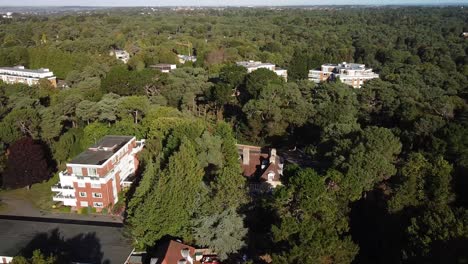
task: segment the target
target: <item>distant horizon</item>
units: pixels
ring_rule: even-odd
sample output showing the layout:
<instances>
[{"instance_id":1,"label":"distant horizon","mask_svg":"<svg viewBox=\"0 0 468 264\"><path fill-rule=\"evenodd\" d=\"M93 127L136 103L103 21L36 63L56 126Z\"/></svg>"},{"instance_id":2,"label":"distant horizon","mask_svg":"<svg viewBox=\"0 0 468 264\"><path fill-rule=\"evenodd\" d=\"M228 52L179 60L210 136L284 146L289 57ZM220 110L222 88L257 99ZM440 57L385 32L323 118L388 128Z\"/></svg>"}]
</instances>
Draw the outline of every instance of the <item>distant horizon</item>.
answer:
<instances>
[{"instance_id":1,"label":"distant horizon","mask_svg":"<svg viewBox=\"0 0 468 264\"><path fill-rule=\"evenodd\" d=\"M68 4L72 1L60 0L44 0L40 1L34 0L16 0L13 4L11 0L0 0L0 7L105 7L195 7L263 7L282 6L286 7L305 6L396 6L440 6L463 5L468 5L468 0L414 0L410 1L394 0L337 0L333 1L321 0L272 0L267 2L262 0L236 0L232 1L218 0L173 0L169 2L141 0L100 0L98 5L94 0L75 0L72 4Z\"/></svg>"}]
</instances>

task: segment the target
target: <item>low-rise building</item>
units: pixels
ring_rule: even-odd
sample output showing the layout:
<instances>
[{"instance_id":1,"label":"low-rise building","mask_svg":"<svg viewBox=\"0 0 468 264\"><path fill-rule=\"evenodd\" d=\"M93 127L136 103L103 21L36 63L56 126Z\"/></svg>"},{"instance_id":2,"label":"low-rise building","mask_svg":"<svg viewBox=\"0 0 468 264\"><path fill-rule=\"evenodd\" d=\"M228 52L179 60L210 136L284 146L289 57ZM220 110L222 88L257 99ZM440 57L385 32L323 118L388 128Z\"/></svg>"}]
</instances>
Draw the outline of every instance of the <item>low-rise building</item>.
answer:
<instances>
[{"instance_id":1,"label":"low-rise building","mask_svg":"<svg viewBox=\"0 0 468 264\"><path fill-rule=\"evenodd\" d=\"M132 184L128 179L134 174L138 166L138 160L136 154L141 151L144 145L144 140L138 141L132 136L106 136L98 142L77 156L66 165L66 170L59 173L60 180L58 184L51 187L52 191L57 193L53 198L54 201L62 202L66 206L70 206L74 209L78 210L85 207L94 207L98 212L105 208L109 208L118 202L118 194L122 188L128 187Z\"/></svg>"},{"instance_id":2,"label":"low-rise building","mask_svg":"<svg viewBox=\"0 0 468 264\"><path fill-rule=\"evenodd\" d=\"M179 60L179 61L181 64L185 64L187 62L196 62L197 60L196 56L186 55L179 54L177 55Z\"/></svg>"},{"instance_id":3,"label":"low-rise building","mask_svg":"<svg viewBox=\"0 0 468 264\"><path fill-rule=\"evenodd\" d=\"M115 56L116 59L120 60L126 64L127 64L130 58L130 54L127 51L123 50L112 50L110 53L111 56Z\"/></svg>"},{"instance_id":4,"label":"low-rise building","mask_svg":"<svg viewBox=\"0 0 468 264\"><path fill-rule=\"evenodd\" d=\"M239 66L245 67L246 68L248 73L250 73L258 69L262 68L270 70L274 72L279 76L283 78L286 82L288 77L287 72L288 71L275 66L277 65L270 63L262 63L264 62L249 60L251 61L242 61L235 63Z\"/></svg>"},{"instance_id":5,"label":"low-rise building","mask_svg":"<svg viewBox=\"0 0 468 264\"><path fill-rule=\"evenodd\" d=\"M243 175L249 179L253 184L261 184L263 189L274 188L279 185L281 185L281 178L283 174L284 162L282 158L276 154L276 149L272 148L268 149L255 146L237 144L238 152L240 158Z\"/></svg>"},{"instance_id":6,"label":"low-rise building","mask_svg":"<svg viewBox=\"0 0 468 264\"><path fill-rule=\"evenodd\" d=\"M4 14L1 16L4 18L10 19L13 18L13 13L12 12L8 12Z\"/></svg>"},{"instance_id":7,"label":"low-rise building","mask_svg":"<svg viewBox=\"0 0 468 264\"><path fill-rule=\"evenodd\" d=\"M344 83L353 87L354 88L361 88L364 83L365 82L371 79L379 78L379 75L373 72L371 68L366 68L364 64L350 63L343 62L339 64L323 64L320 70L310 70L308 76L309 80L318 83L332 80L339 79Z\"/></svg>"},{"instance_id":8,"label":"low-rise building","mask_svg":"<svg viewBox=\"0 0 468 264\"><path fill-rule=\"evenodd\" d=\"M158 70L164 73L168 73L173 70L177 68L176 65L177 64L157 64L155 65L151 65L150 68L153 68Z\"/></svg>"},{"instance_id":9,"label":"low-rise building","mask_svg":"<svg viewBox=\"0 0 468 264\"><path fill-rule=\"evenodd\" d=\"M461 35L462 37L466 39L467 37L468 39L468 32L463 32Z\"/></svg>"},{"instance_id":10,"label":"low-rise building","mask_svg":"<svg viewBox=\"0 0 468 264\"><path fill-rule=\"evenodd\" d=\"M45 68L35 69L36 70L31 69L27 69L23 66L16 66L14 67L0 67L0 79L4 82L8 84L12 84L21 83L26 84L30 86L37 85L41 79L45 79L49 80L54 87L58 86L56 78L52 72Z\"/></svg>"}]
</instances>

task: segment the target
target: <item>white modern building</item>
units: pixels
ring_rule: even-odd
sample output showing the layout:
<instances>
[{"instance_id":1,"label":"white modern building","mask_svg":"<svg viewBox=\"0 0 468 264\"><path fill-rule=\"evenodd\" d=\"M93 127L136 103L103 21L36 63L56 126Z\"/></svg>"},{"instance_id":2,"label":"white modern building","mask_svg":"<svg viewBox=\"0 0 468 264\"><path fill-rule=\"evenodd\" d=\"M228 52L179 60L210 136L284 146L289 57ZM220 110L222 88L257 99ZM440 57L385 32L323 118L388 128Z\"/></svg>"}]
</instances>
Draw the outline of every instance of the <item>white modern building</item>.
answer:
<instances>
[{"instance_id":1,"label":"white modern building","mask_svg":"<svg viewBox=\"0 0 468 264\"><path fill-rule=\"evenodd\" d=\"M196 62L197 60L196 56L187 55L183 55L179 54L178 56L177 54L179 61L179 63L184 64L189 61L192 62Z\"/></svg>"},{"instance_id":2,"label":"white modern building","mask_svg":"<svg viewBox=\"0 0 468 264\"><path fill-rule=\"evenodd\" d=\"M26 84L30 86L37 85L40 79L48 79L55 88L57 84L56 78L52 72L45 68L36 69L36 70L31 69L27 69L23 66L16 66L14 67L0 67L0 79L4 82L8 84L12 84L21 83Z\"/></svg>"},{"instance_id":3,"label":"white modern building","mask_svg":"<svg viewBox=\"0 0 468 264\"><path fill-rule=\"evenodd\" d=\"M276 67L276 65L271 63L262 63L264 62L249 60L251 61L242 61L235 63L239 66L245 67L246 68L248 73L250 73L258 69L262 68L270 70L274 72L279 76L283 78L286 82L287 80L287 70Z\"/></svg>"},{"instance_id":4,"label":"white modern building","mask_svg":"<svg viewBox=\"0 0 468 264\"><path fill-rule=\"evenodd\" d=\"M374 73L372 69L366 68L364 64L348 63L344 62L339 64L323 64L320 70L310 70L308 76L309 80L317 83L324 82L330 80L334 80L338 78L344 83L353 87L354 88L361 88L364 83L368 80L372 79L379 78L378 74Z\"/></svg>"},{"instance_id":5,"label":"white modern building","mask_svg":"<svg viewBox=\"0 0 468 264\"><path fill-rule=\"evenodd\" d=\"M114 50L110 52L111 57L112 56L115 56L116 59L120 60L126 64L129 60L130 59L130 55L127 51L123 50Z\"/></svg>"},{"instance_id":6,"label":"white modern building","mask_svg":"<svg viewBox=\"0 0 468 264\"><path fill-rule=\"evenodd\" d=\"M13 13L12 12L8 12L2 15L3 18L8 18L9 19L13 18Z\"/></svg>"},{"instance_id":7,"label":"white modern building","mask_svg":"<svg viewBox=\"0 0 468 264\"><path fill-rule=\"evenodd\" d=\"M156 69L164 73L168 73L177 68L176 64L157 64L155 65L151 65L150 68Z\"/></svg>"}]
</instances>

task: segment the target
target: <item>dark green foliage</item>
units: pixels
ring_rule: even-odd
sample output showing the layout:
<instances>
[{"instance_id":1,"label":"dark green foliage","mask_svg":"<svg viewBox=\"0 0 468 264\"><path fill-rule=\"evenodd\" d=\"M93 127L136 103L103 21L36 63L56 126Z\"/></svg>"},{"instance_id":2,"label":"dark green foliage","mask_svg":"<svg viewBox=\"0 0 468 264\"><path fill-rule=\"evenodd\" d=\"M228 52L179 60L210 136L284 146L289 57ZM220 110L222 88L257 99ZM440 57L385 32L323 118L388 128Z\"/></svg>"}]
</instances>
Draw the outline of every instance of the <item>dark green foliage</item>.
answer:
<instances>
[{"instance_id":1,"label":"dark green foliage","mask_svg":"<svg viewBox=\"0 0 468 264\"><path fill-rule=\"evenodd\" d=\"M325 10L286 9L282 10L249 9L201 10L183 12L167 10L150 15L140 15L134 10L108 10L90 15L48 16L44 18L28 16L18 20L4 20L0 30L0 66L24 65L30 68L49 67L70 88L53 90L43 82L37 87L0 84L0 172L6 166L8 148L24 136L42 140L48 145L59 168L81 151L107 134L130 135L147 139L144 151L140 153L142 179L128 198L128 222L139 247L151 245L166 235L180 236L193 245L214 248L224 257L241 250L258 263L273 257L273 263L350 263L380 263L466 263L466 216L468 179L468 117L466 104L468 81L468 42L459 35L466 30L466 10L458 7L430 8L415 7L379 8L362 8ZM251 143L276 147L280 155L301 165L287 170L281 187L273 195L249 200L246 194L246 181L241 175L236 142ZM362 89L353 89L339 82L316 84L306 81L308 72L324 63L337 63L342 61L364 63L380 74L380 79L368 81ZM250 73L233 63L243 60L261 60L288 69L288 83L264 68ZM157 63L178 63L176 55L191 52L199 58L196 63L177 64L178 69L166 75L148 67ZM108 54L112 48L126 49L132 56L125 66Z\"/></svg>"},{"instance_id":2,"label":"dark green foliage","mask_svg":"<svg viewBox=\"0 0 468 264\"><path fill-rule=\"evenodd\" d=\"M26 137L14 142L8 149L8 157L5 170L3 173L3 186L6 188L16 188L28 186L48 179L50 176L51 172L49 168L45 150L43 146L39 143L35 142L30 137Z\"/></svg>"}]
</instances>

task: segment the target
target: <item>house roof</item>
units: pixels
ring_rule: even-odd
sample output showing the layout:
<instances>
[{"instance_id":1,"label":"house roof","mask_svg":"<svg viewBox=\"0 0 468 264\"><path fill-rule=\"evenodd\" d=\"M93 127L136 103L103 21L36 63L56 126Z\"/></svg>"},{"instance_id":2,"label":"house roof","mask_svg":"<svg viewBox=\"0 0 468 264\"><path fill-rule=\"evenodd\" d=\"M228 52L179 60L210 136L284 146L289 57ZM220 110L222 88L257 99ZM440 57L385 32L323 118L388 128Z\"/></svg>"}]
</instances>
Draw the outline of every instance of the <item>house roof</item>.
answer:
<instances>
[{"instance_id":1,"label":"house roof","mask_svg":"<svg viewBox=\"0 0 468 264\"><path fill-rule=\"evenodd\" d=\"M183 258L181 254L181 250L186 248L189 249L190 255L193 259L195 252L195 248L192 247L184 244L180 242L172 240L166 242L161 244L158 248L158 250L156 256L158 259L157 264L163 264L161 263L170 264L177 264L177 262Z\"/></svg>"},{"instance_id":2,"label":"house roof","mask_svg":"<svg viewBox=\"0 0 468 264\"><path fill-rule=\"evenodd\" d=\"M282 169L280 166L281 162L281 158L277 156L275 162L276 163L269 163L268 167L266 168L261 176L261 179L267 181L268 179L268 174L271 172L275 173L274 174L273 181L280 181L280 177L282 173Z\"/></svg>"},{"instance_id":3,"label":"house roof","mask_svg":"<svg viewBox=\"0 0 468 264\"><path fill-rule=\"evenodd\" d=\"M132 136L105 136L98 142L81 153L68 163L71 164L96 165L101 165L105 163L112 155L118 151L127 143L135 137Z\"/></svg>"},{"instance_id":4,"label":"house roof","mask_svg":"<svg viewBox=\"0 0 468 264\"><path fill-rule=\"evenodd\" d=\"M270 154L268 150L260 147L255 146L241 145L237 144L243 175L250 178L259 177L260 180L264 181L268 181L268 174L273 171L274 175L273 181L279 181L282 174L282 160L280 156L276 156L274 163L270 163ZM244 149L249 149L249 160L248 164L244 164ZM263 164L264 168L261 168Z\"/></svg>"}]
</instances>

